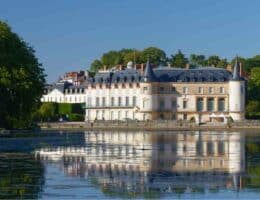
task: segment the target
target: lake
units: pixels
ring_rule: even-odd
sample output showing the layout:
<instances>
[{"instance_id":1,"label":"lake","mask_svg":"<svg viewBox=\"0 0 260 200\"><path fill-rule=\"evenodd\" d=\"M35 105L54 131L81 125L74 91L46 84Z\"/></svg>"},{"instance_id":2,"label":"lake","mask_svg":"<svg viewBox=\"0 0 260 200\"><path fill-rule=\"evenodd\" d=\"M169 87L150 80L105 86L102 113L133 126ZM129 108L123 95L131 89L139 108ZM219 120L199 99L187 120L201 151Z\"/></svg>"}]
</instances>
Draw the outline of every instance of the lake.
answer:
<instances>
[{"instance_id":1,"label":"lake","mask_svg":"<svg viewBox=\"0 0 260 200\"><path fill-rule=\"evenodd\" d=\"M254 134L239 132L230 132L198 131L180 132L108 131L96 131L74 132L58 131L56 132L43 132L16 137L0 137L0 199L14 199L18 198L41 199L110 199L133 198L143 199L147 198L170 199L176 198L187 199L260 199L260 134Z\"/></svg>"}]
</instances>

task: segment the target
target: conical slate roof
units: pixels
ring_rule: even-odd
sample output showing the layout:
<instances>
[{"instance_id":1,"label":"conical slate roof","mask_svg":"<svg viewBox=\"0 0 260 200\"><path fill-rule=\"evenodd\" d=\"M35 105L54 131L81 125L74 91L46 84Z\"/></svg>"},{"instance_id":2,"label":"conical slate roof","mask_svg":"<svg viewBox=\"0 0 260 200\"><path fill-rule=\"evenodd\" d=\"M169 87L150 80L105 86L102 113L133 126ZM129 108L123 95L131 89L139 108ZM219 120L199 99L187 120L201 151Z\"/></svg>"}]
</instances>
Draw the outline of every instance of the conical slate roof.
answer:
<instances>
[{"instance_id":1,"label":"conical slate roof","mask_svg":"<svg viewBox=\"0 0 260 200\"><path fill-rule=\"evenodd\" d=\"M150 64L148 59L144 73L144 81L147 82L153 82L157 80L156 76L155 75L151 65Z\"/></svg>"},{"instance_id":2,"label":"conical slate roof","mask_svg":"<svg viewBox=\"0 0 260 200\"><path fill-rule=\"evenodd\" d=\"M237 58L236 56L236 60L234 65L233 74L232 80L240 80L239 71L238 73L239 67L239 63Z\"/></svg>"}]
</instances>

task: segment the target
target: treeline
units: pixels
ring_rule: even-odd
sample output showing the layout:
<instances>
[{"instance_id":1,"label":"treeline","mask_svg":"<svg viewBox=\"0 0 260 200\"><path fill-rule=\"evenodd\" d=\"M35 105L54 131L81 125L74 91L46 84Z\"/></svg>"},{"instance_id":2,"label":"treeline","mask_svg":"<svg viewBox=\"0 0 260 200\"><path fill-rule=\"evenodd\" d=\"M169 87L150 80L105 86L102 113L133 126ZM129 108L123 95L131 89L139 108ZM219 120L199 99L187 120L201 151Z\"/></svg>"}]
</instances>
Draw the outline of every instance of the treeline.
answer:
<instances>
[{"instance_id":1,"label":"treeline","mask_svg":"<svg viewBox=\"0 0 260 200\"><path fill-rule=\"evenodd\" d=\"M80 103L76 103L72 104L68 103L44 102L40 107L33 115L34 120L39 122L43 122L60 121L58 120L67 121L84 121L84 105Z\"/></svg>"},{"instance_id":2,"label":"treeline","mask_svg":"<svg viewBox=\"0 0 260 200\"><path fill-rule=\"evenodd\" d=\"M118 51L112 50L107 52L103 54L100 58L93 61L90 66L90 71L94 73L105 66L107 68L111 68L117 65L126 65L129 60L133 61L138 64L142 63L146 63L146 62L149 57L150 62L155 65L163 64L164 65L169 65L173 67L177 67L184 68L188 64L196 66L210 66L226 68L228 64L234 64L235 58L230 61L217 55L212 55L208 57L204 55L192 54L188 57L180 50L173 54L171 54L168 58L165 52L161 49L156 47L149 47L142 50L128 48L124 48ZM260 55L256 55L255 57L249 58L238 57L238 61L242 63L244 72L250 73L250 70L255 67L260 67Z\"/></svg>"}]
</instances>

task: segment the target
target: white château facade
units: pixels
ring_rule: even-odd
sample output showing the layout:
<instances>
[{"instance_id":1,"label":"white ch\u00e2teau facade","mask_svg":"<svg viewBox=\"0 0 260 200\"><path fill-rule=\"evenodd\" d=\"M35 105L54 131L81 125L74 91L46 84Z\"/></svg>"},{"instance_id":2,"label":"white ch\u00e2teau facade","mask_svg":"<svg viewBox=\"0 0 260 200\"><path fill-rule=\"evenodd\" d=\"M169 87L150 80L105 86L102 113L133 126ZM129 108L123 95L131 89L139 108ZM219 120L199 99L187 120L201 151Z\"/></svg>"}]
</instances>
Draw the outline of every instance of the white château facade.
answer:
<instances>
[{"instance_id":1,"label":"white ch\u00e2teau facade","mask_svg":"<svg viewBox=\"0 0 260 200\"><path fill-rule=\"evenodd\" d=\"M42 101L48 101L74 103L86 103L85 121L104 120L155 120L159 119L174 120L189 120L194 119L197 123L202 122L217 121L226 122L228 117L232 117L234 121L244 119L245 105L245 81L238 73L239 65L237 60L234 67L233 73L225 69L212 67L203 67L191 69L172 68L164 66L159 66L153 69L148 60L143 73L133 67L133 63L130 61L125 69L121 70L101 71L96 74L93 78L88 78L83 85L77 86L66 85L66 83L59 83L54 86L43 96Z\"/></svg>"},{"instance_id":2,"label":"white ch\u00e2teau facade","mask_svg":"<svg viewBox=\"0 0 260 200\"><path fill-rule=\"evenodd\" d=\"M154 68L147 62L145 70L142 75L138 70L134 69L130 61L127 68L123 70L112 72L105 72L97 73L94 78L88 80L86 98L86 121L101 120L123 120L127 119L136 120L154 120L158 119L177 120L191 120L192 118L197 122L219 121L225 122L229 116L234 120L240 120L244 119L245 101L245 82L243 78L239 76L238 67L238 62L235 63L233 74L225 69L220 68L208 67L189 69L172 68L161 66Z\"/></svg>"}]
</instances>

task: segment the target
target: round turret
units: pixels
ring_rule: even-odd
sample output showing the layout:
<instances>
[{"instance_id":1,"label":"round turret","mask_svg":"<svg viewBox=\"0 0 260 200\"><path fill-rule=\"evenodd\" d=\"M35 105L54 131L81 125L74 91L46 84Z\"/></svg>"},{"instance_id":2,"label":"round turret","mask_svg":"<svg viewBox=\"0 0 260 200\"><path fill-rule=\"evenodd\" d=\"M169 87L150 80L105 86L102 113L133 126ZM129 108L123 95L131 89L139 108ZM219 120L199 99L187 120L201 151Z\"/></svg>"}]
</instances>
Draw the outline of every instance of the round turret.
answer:
<instances>
[{"instance_id":1,"label":"round turret","mask_svg":"<svg viewBox=\"0 0 260 200\"><path fill-rule=\"evenodd\" d=\"M130 60L127 64L127 68L129 69L133 68L133 62L131 61Z\"/></svg>"}]
</instances>

